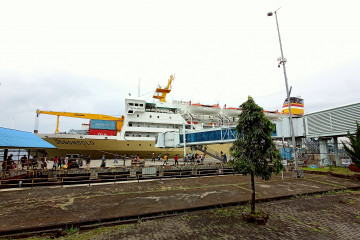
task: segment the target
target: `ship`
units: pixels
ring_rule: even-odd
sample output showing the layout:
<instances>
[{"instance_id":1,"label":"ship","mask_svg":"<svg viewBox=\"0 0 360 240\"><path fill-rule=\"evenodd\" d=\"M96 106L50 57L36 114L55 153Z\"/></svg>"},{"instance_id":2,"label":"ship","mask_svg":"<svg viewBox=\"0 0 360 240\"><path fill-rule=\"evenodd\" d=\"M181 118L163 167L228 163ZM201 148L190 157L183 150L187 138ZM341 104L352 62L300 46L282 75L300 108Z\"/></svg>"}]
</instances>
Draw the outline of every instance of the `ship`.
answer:
<instances>
[{"instance_id":1,"label":"ship","mask_svg":"<svg viewBox=\"0 0 360 240\"><path fill-rule=\"evenodd\" d=\"M157 86L153 96L154 102L148 102L143 98L129 96L125 98L125 115L120 117L109 116L100 114L80 113L58 112L37 110L36 113L35 133L41 138L55 146L57 148L47 150L48 157L60 156L64 156L71 153L82 154L83 156L90 155L92 159L100 159L103 154L108 158L114 158L115 153L121 156L131 156L138 155L142 158L152 158L153 154L156 158L160 155L169 154L172 158L177 154L182 157L185 150L173 148L165 149L156 148L155 145L158 133L162 133L170 131L180 132L183 128L187 130L212 128L218 126L235 126L242 109L238 108L226 107L226 105L222 108L217 104L209 105L197 103L193 103L190 101L174 101L170 103L166 101L166 97L171 91L171 85L174 80L175 76L171 75L166 86ZM84 123L81 130L74 130L72 129L68 132L59 132L59 117L71 117L89 119L89 123ZM39 117L42 114L57 115L57 125L55 133L38 133ZM219 144L208 146L215 152L223 152L228 154L231 144ZM264 111L265 115L272 120L276 120L283 115L277 111L270 112ZM188 147L187 152L191 151Z\"/></svg>"}]
</instances>

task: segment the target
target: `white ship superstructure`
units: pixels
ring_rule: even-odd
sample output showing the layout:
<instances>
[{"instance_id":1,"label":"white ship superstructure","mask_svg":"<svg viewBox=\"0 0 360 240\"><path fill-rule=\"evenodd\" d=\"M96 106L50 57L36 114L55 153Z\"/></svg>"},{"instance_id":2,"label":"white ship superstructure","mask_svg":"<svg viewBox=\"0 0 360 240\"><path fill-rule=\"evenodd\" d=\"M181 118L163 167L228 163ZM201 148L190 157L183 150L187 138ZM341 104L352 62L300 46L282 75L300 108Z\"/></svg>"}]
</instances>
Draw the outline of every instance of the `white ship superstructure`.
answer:
<instances>
[{"instance_id":1,"label":"white ship superstructure","mask_svg":"<svg viewBox=\"0 0 360 240\"><path fill-rule=\"evenodd\" d=\"M121 132L119 134L119 139L132 141L137 140L150 141L154 141L158 133L162 132L171 131L179 131L179 129L183 127L183 125L187 123L179 112L178 109L169 104L165 103L147 103L144 99L134 97L125 99L125 107L126 115Z\"/></svg>"}]
</instances>

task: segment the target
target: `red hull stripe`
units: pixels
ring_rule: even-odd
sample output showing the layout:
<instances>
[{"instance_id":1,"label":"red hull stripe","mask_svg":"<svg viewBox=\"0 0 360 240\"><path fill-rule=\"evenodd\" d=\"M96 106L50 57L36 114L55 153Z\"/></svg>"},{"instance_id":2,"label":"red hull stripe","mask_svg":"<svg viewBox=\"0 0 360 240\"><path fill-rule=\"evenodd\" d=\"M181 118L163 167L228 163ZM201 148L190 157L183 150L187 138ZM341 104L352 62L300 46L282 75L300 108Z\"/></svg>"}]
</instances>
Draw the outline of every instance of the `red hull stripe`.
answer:
<instances>
[{"instance_id":1,"label":"red hull stripe","mask_svg":"<svg viewBox=\"0 0 360 240\"><path fill-rule=\"evenodd\" d=\"M305 107L303 106L305 105L301 104L292 103L291 106L301 107ZM285 104L284 103L283 108L288 107L288 104Z\"/></svg>"}]
</instances>

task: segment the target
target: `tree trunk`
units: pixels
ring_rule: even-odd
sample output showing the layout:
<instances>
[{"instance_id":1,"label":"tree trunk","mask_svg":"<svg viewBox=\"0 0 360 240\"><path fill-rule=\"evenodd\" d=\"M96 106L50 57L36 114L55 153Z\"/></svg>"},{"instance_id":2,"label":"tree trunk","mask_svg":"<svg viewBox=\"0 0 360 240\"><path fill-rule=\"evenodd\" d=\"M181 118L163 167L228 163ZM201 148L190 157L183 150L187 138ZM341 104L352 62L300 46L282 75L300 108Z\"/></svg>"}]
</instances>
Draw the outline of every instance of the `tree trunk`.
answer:
<instances>
[{"instance_id":1,"label":"tree trunk","mask_svg":"<svg viewBox=\"0 0 360 240\"><path fill-rule=\"evenodd\" d=\"M251 207L251 214L255 214L255 187L254 174L251 170L251 184L252 192Z\"/></svg>"}]
</instances>

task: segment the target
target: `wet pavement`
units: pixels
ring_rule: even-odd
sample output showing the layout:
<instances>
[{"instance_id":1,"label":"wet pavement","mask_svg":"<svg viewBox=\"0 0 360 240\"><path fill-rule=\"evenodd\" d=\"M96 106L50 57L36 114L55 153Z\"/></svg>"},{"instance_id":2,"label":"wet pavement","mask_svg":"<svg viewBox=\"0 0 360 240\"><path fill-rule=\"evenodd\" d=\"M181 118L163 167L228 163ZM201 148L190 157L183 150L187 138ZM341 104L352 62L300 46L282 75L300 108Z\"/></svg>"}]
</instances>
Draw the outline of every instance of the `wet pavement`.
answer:
<instances>
[{"instance_id":1,"label":"wet pavement","mask_svg":"<svg viewBox=\"0 0 360 240\"><path fill-rule=\"evenodd\" d=\"M248 176L232 175L230 176L206 177L198 177L183 179L151 180L136 182L127 182L93 185L58 187L40 187L32 189L23 189L19 188L9 191L0 191L0 235L8 230L20 231L32 228L65 224L70 225L85 221L96 221L101 222L102 219L123 218L133 216L141 216L149 214L157 214L163 212L178 211L239 203L247 203L251 197L250 180ZM323 175L305 174L305 178L299 179L292 178L290 172L285 172L284 177L275 176L269 181L256 180L256 200L261 201L267 201L273 199L280 199L297 195L317 193L329 191L360 188L360 181Z\"/></svg>"}]
</instances>

